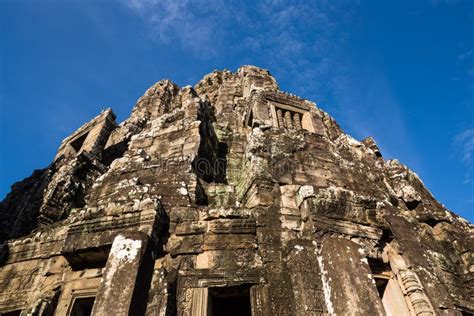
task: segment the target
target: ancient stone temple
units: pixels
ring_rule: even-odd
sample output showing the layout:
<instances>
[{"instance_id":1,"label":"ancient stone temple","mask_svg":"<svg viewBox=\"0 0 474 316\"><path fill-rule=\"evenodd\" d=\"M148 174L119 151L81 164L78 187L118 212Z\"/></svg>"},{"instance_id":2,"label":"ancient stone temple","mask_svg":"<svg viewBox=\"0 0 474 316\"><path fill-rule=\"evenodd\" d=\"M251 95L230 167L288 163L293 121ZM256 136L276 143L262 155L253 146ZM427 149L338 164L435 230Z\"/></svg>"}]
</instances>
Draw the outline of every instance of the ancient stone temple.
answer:
<instances>
[{"instance_id":1,"label":"ancient stone temple","mask_svg":"<svg viewBox=\"0 0 474 316\"><path fill-rule=\"evenodd\" d=\"M0 315L194 315L473 315L473 226L448 210L433 197L416 174L396 160L385 160L372 137L359 142L343 132L331 117L311 102L281 91L273 77L265 70L252 66L243 66L236 72L216 71L206 76L194 87L179 87L166 79L156 83L139 99L128 119L117 125L113 111L107 109L63 140L51 164L12 186L12 190L0 205Z\"/></svg>"}]
</instances>

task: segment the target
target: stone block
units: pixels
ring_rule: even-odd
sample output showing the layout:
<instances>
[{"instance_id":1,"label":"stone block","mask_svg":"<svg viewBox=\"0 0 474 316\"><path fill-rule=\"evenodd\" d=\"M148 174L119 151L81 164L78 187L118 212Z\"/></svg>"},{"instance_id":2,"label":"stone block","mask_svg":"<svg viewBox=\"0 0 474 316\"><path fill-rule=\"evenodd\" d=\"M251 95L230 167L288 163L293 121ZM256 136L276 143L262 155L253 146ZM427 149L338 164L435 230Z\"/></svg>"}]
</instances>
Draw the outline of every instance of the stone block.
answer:
<instances>
[{"instance_id":1,"label":"stone block","mask_svg":"<svg viewBox=\"0 0 474 316\"><path fill-rule=\"evenodd\" d=\"M256 225L255 220L250 218L251 219L216 219L209 222L209 232L216 234L255 234L256 230Z\"/></svg>"},{"instance_id":2,"label":"stone block","mask_svg":"<svg viewBox=\"0 0 474 316\"><path fill-rule=\"evenodd\" d=\"M174 237L170 238L166 249L170 254L170 255L174 257L179 255L192 254L197 254L202 253L203 249L203 242L204 238L203 235L185 235L187 236Z\"/></svg>"},{"instance_id":3,"label":"stone block","mask_svg":"<svg viewBox=\"0 0 474 316\"><path fill-rule=\"evenodd\" d=\"M207 230L208 223L203 221L198 221L200 222L185 222L179 223L174 231L177 236L189 235L193 235L205 233Z\"/></svg>"},{"instance_id":4,"label":"stone block","mask_svg":"<svg viewBox=\"0 0 474 316\"><path fill-rule=\"evenodd\" d=\"M256 236L252 234L242 234L234 235L230 234L220 235L213 235L209 234L204 236L203 250L220 250L243 249L254 249L257 247L256 240Z\"/></svg>"},{"instance_id":5,"label":"stone block","mask_svg":"<svg viewBox=\"0 0 474 316\"><path fill-rule=\"evenodd\" d=\"M363 252L360 246L346 239L334 237L328 237L323 240L320 254L317 259L321 272L322 283L325 294L325 299L329 314L346 315L346 314L365 315L385 315L385 311L377 291L374 280L368 265L364 259ZM359 302L359 304L348 303L350 302ZM347 304L340 302L348 302Z\"/></svg>"},{"instance_id":6,"label":"stone block","mask_svg":"<svg viewBox=\"0 0 474 316\"><path fill-rule=\"evenodd\" d=\"M148 247L148 238L145 234L136 232L136 233L119 234L114 239L108 260L103 273L103 277L99 286L92 311L92 315L103 315L107 314L124 315L129 315L144 314L152 275L153 263L150 250Z\"/></svg>"}]
</instances>

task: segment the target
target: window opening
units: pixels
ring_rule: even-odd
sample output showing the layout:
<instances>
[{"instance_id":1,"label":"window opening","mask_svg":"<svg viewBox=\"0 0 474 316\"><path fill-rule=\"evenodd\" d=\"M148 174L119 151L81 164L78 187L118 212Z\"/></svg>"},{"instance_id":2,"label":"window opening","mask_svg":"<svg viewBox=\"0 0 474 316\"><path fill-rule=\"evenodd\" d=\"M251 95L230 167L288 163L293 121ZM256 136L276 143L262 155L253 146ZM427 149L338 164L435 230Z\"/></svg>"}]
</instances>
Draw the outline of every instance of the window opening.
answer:
<instances>
[{"instance_id":1,"label":"window opening","mask_svg":"<svg viewBox=\"0 0 474 316\"><path fill-rule=\"evenodd\" d=\"M79 152L83 145L89 133L85 133L81 136L70 142L70 144L74 149L77 152Z\"/></svg>"},{"instance_id":2,"label":"window opening","mask_svg":"<svg viewBox=\"0 0 474 316\"><path fill-rule=\"evenodd\" d=\"M74 301L73 306L71 310L70 316L87 316L91 315L92 310L95 298L96 297L81 297L74 299Z\"/></svg>"},{"instance_id":3,"label":"window opening","mask_svg":"<svg viewBox=\"0 0 474 316\"><path fill-rule=\"evenodd\" d=\"M251 316L251 311L250 288L247 286L235 286L231 287L221 287L209 288L208 307L208 316Z\"/></svg>"}]
</instances>

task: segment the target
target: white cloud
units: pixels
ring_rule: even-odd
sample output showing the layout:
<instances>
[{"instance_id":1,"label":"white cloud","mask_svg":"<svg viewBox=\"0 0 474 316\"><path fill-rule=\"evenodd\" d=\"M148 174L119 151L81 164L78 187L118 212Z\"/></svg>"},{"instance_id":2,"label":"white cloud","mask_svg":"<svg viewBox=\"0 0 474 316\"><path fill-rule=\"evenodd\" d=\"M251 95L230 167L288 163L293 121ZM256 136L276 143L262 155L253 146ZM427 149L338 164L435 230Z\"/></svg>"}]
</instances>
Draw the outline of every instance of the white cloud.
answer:
<instances>
[{"instance_id":1,"label":"white cloud","mask_svg":"<svg viewBox=\"0 0 474 316\"><path fill-rule=\"evenodd\" d=\"M222 20L227 17L225 13L229 12L222 1L216 0L217 1L201 0L195 1L185 0L181 1L159 0L135 0L127 1L123 0L125 5L143 18L150 28L150 34L157 40L166 44L173 44L176 42L184 48L199 56L203 57L216 54L216 41L221 34L220 28Z\"/></svg>"},{"instance_id":2,"label":"white cloud","mask_svg":"<svg viewBox=\"0 0 474 316\"><path fill-rule=\"evenodd\" d=\"M387 77L377 66L361 61L356 70L354 67L340 70L338 75L331 78L331 86L334 96L334 100L330 106L334 115L343 128L348 132L352 133L355 138L360 139L370 136L374 137L385 158L397 158L419 173L423 173L423 165L417 148L414 144L410 129L406 123L404 111Z\"/></svg>"},{"instance_id":3,"label":"white cloud","mask_svg":"<svg viewBox=\"0 0 474 316\"><path fill-rule=\"evenodd\" d=\"M143 0L123 1L127 7L145 20L154 39L165 44L176 44L191 53L194 57L209 58L225 55L231 52L240 59L240 64L253 63L271 70L278 78L291 77L291 84L288 88L297 93L302 93L309 97L316 97L309 91L319 91L324 88L325 77L337 67L327 66L334 61L326 56L335 56L334 53L344 39L337 31L339 26L352 18L351 13L355 5L353 1L320 1L316 2L298 1L266 0L256 4L249 4L241 1L201 0L195 1Z\"/></svg>"},{"instance_id":4,"label":"white cloud","mask_svg":"<svg viewBox=\"0 0 474 316\"><path fill-rule=\"evenodd\" d=\"M457 5L455 4L459 3L459 0L429 0L429 5L430 3L431 7L436 8L440 7L444 5L448 6L453 5Z\"/></svg>"},{"instance_id":5,"label":"white cloud","mask_svg":"<svg viewBox=\"0 0 474 316\"><path fill-rule=\"evenodd\" d=\"M470 58L474 53L474 49L469 49L471 50L468 50L459 54L458 56L458 60L461 61L463 61Z\"/></svg>"},{"instance_id":6,"label":"white cloud","mask_svg":"<svg viewBox=\"0 0 474 316\"><path fill-rule=\"evenodd\" d=\"M456 135L456 136L454 140L455 145L458 149L461 154L461 158L465 163L470 164L472 161L474 154L474 129L468 129Z\"/></svg>"},{"instance_id":7,"label":"white cloud","mask_svg":"<svg viewBox=\"0 0 474 316\"><path fill-rule=\"evenodd\" d=\"M347 30L353 30L358 24L358 17L355 13L359 5L357 1L324 1L310 2L306 1L266 0L253 5L238 1L204 0L192 1L186 0L177 2L166 0L134 0L125 4L145 20L154 38L161 43L176 44L193 55L201 58L225 56L231 50L234 54L234 61L240 64L252 63L270 70L280 82L282 88L318 102L323 95L327 99L322 101L322 107L329 111L344 123L359 138L373 136L379 141L379 145L386 148L384 153L390 155L389 150L395 148L394 156L399 156L397 151L402 147L410 152L411 165L418 165L414 146L409 146L410 140L399 105L392 92L390 85L380 70L366 65L358 65L365 73L360 75L361 69L354 70L344 57L346 53L345 40Z\"/></svg>"},{"instance_id":8,"label":"white cloud","mask_svg":"<svg viewBox=\"0 0 474 316\"><path fill-rule=\"evenodd\" d=\"M466 165L466 169L463 182L465 184L472 184L472 176L474 172L474 167L472 163L474 158L474 129L467 129L455 136L454 141L454 145L455 149L460 155L462 162Z\"/></svg>"},{"instance_id":9,"label":"white cloud","mask_svg":"<svg viewBox=\"0 0 474 316\"><path fill-rule=\"evenodd\" d=\"M230 49L234 54L234 62L241 64L251 63L269 69L279 81L282 88L317 102L340 120L344 127L355 133L358 138L374 136L384 150L385 155L399 157L402 150L410 153L408 163L413 167L421 166L414 146L410 145L410 137L398 102L392 92L390 84L381 71L372 65L359 62L357 71L346 57L346 31L355 29L359 23L356 11L359 5L357 1L309 1L265 0L254 5L246 4L240 1L216 1L206 0L192 1L186 0L178 2L163 0L135 0L126 3L129 8L144 18L156 40L168 44L175 43L195 56L202 57L226 56Z\"/></svg>"}]
</instances>

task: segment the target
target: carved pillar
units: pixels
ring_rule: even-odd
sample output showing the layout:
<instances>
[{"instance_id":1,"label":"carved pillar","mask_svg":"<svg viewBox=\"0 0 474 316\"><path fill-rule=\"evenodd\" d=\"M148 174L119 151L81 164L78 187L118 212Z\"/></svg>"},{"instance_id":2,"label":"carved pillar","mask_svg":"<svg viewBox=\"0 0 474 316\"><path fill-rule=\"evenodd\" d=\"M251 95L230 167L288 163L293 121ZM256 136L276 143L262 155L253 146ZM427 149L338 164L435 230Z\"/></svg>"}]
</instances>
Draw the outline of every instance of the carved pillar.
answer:
<instances>
[{"instance_id":1,"label":"carved pillar","mask_svg":"<svg viewBox=\"0 0 474 316\"><path fill-rule=\"evenodd\" d=\"M191 316L207 316L208 314L208 288L194 288L193 291L192 309Z\"/></svg>"},{"instance_id":2,"label":"carved pillar","mask_svg":"<svg viewBox=\"0 0 474 316\"><path fill-rule=\"evenodd\" d=\"M408 306L413 315L417 315L428 316L435 315L434 309L425 293L422 285L415 272L414 272L408 268L402 256L390 244L384 248L384 255L389 263L392 271L395 275L398 281L400 287L405 297Z\"/></svg>"},{"instance_id":3,"label":"carved pillar","mask_svg":"<svg viewBox=\"0 0 474 316\"><path fill-rule=\"evenodd\" d=\"M295 113L293 116L294 125L297 130L301 130L302 129L301 122L301 118L299 113Z\"/></svg>"},{"instance_id":4,"label":"carved pillar","mask_svg":"<svg viewBox=\"0 0 474 316\"><path fill-rule=\"evenodd\" d=\"M262 316L271 315L271 312L269 299L268 286L262 285L257 285L251 287L250 291L251 301L252 316Z\"/></svg>"},{"instance_id":5,"label":"carved pillar","mask_svg":"<svg viewBox=\"0 0 474 316\"><path fill-rule=\"evenodd\" d=\"M285 128L284 120L283 118L283 114L281 109L278 109L277 112L278 127L283 128Z\"/></svg>"},{"instance_id":6,"label":"carved pillar","mask_svg":"<svg viewBox=\"0 0 474 316\"><path fill-rule=\"evenodd\" d=\"M284 117L285 119L285 125L287 129L294 129L291 113L289 111L285 111Z\"/></svg>"},{"instance_id":7,"label":"carved pillar","mask_svg":"<svg viewBox=\"0 0 474 316\"><path fill-rule=\"evenodd\" d=\"M398 279L403 292L408 299L409 302L416 315L428 316L429 315L435 315L433 309L432 311L431 305L426 296L419 280L415 273L409 270L400 270L397 275L397 279Z\"/></svg>"}]
</instances>

